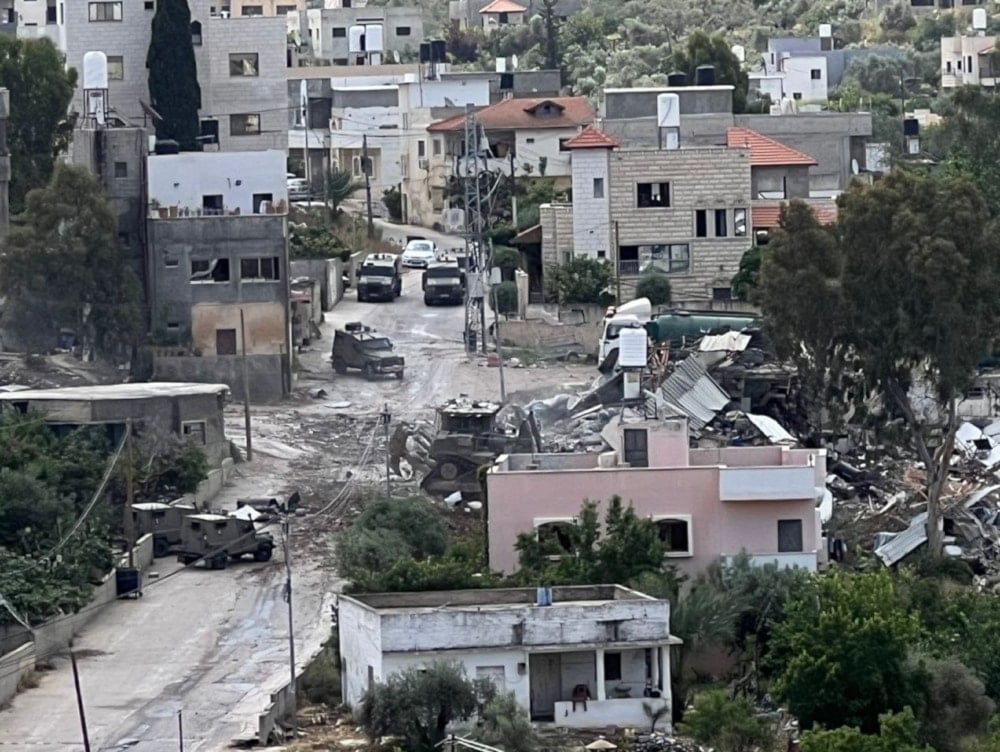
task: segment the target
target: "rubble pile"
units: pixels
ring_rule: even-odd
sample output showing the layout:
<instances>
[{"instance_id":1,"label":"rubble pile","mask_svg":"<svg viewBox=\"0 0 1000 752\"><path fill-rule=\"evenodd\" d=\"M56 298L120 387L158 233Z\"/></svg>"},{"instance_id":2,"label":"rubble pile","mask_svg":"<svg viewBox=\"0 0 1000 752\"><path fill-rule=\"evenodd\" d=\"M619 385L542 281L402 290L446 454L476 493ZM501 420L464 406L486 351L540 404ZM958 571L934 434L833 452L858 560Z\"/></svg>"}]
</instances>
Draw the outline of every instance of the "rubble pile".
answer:
<instances>
[{"instance_id":1,"label":"rubble pile","mask_svg":"<svg viewBox=\"0 0 1000 752\"><path fill-rule=\"evenodd\" d=\"M640 733L636 735L631 747L634 752L705 752L703 747L690 740L681 739L661 733L645 734Z\"/></svg>"}]
</instances>

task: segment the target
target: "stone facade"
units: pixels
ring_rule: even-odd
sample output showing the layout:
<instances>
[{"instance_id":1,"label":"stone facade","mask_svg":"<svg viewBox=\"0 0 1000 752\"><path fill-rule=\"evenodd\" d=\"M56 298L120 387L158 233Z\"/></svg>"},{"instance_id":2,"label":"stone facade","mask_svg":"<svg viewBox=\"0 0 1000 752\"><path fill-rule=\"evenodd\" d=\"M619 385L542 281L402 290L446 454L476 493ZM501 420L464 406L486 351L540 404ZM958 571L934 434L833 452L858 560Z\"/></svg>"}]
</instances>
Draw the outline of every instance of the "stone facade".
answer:
<instances>
[{"instance_id":1,"label":"stone facade","mask_svg":"<svg viewBox=\"0 0 1000 752\"><path fill-rule=\"evenodd\" d=\"M395 53L418 52L420 44L424 41L423 21L420 9L415 7L363 7L317 9L309 10L299 14L298 23L299 34L303 42L307 44L312 57L334 65L362 66L385 63L394 61ZM381 47L373 47L370 40L366 41L364 50L352 49L351 26L381 26Z\"/></svg>"},{"instance_id":2,"label":"stone facade","mask_svg":"<svg viewBox=\"0 0 1000 752\"><path fill-rule=\"evenodd\" d=\"M651 246L670 246L669 258L662 256L656 266L670 276L674 298L688 300L711 299L715 290L728 290L743 254L752 243L748 234L751 197L751 171L749 150L719 147L673 150L636 149L611 152L609 157L610 234L610 247L617 247L617 256L623 276L635 276L642 263L656 260L657 251L644 251ZM667 184L667 205L640 207L642 186ZM687 247L687 263L683 263L683 246ZM638 248L632 265L633 250Z\"/></svg>"},{"instance_id":3,"label":"stone facade","mask_svg":"<svg viewBox=\"0 0 1000 752\"><path fill-rule=\"evenodd\" d=\"M574 251L573 205L569 204L544 204L539 207L540 222L542 229L542 248L541 253L543 271L551 267L561 265L572 258Z\"/></svg>"},{"instance_id":4,"label":"stone facade","mask_svg":"<svg viewBox=\"0 0 1000 752\"><path fill-rule=\"evenodd\" d=\"M610 229L609 149L578 149L573 152L572 162L573 228L574 255L584 255L591 258L602 259L611 258Z\"/></svg>"}]
</instances>

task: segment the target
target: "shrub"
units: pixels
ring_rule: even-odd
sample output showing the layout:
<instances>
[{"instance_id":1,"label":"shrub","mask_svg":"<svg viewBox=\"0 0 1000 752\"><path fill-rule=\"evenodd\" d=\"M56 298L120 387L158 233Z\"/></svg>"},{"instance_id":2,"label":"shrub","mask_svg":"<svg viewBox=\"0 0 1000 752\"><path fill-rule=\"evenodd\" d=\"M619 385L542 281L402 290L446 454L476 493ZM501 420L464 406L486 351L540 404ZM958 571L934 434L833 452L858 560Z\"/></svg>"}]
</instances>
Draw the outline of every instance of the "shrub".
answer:
<instances>
[{"instance_id":1,"label":"shrub","mask_svg":"<svg viewBox=\"0 0 1000 752\"><path fill-rule=\"evenodd\" d=\"M516 283L508 281L497 285L494 290L495 300L498 312L505 315L514 314L518 313L518 291Z\"/></svg>"},{"instance_id":2,"label":"shrub","mask_svg":"<svg viewBox=\"0 0 1000 752\"><path fill-rule=\"evenodd\" d=\"M776 744L774 729L768 721L757 717L753 704L748 698L729 699L726 690L720 689L702 693L696 696L692 709L688 711L680 727L682 732L689 735L699 742L725 752L748 752L755 749L763 751L774 749Z\"/></svg>"},{"instance_id":3,"label":"shrub","mask_svg":"<svg viewBox=\"0 0 1000 752\"><path fill-rule=\"evenodd\" d=\"M670 304L671 296L671 286L668 278L664 274L656 272L650 272L642 275L636 287L636 297L640 298L644 297L649 299L653 306Z\"/></svg>"},{"instance_id":4,"label":"shrub","mask_svg":"<svg viewBox=\"0 0 1000 752\"><path fill-rule=\"evenodd\" d=\"M298 689L310 702L335 707L341 703L341 679L339 666L338 635L335 631L331 637L324 645L321 651L305 669L298 682Z\"/></svg>"}]
</instances>

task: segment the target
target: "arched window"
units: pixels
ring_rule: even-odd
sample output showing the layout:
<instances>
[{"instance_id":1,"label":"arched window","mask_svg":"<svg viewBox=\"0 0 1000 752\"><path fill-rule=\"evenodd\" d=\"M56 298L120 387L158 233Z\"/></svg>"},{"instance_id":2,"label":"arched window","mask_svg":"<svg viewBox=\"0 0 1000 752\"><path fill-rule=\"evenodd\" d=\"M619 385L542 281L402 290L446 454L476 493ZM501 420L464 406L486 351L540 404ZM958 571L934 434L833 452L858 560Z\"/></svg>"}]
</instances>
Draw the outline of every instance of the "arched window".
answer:
<instances>
[{"instance_id":1,"label":"arched window","mask_svg":"<svg viewBox=\"0 0 1000 752\"><path fill-rule=\"evenodd\" d=\"M202 24L198 21L192 21L190 26L192 39L192 44L200 46L202 43Z\"/></svg>"}]
</instances>

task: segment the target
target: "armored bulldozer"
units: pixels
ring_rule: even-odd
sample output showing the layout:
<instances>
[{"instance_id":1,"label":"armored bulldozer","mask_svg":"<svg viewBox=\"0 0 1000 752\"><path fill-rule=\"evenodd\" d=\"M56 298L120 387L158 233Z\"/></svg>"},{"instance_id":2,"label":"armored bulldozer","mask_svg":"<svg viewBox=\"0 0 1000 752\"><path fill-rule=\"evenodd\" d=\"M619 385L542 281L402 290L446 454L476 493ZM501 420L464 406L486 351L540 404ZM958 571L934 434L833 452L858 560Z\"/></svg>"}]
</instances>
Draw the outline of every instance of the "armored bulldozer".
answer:
<instances>
[{"instance_id":1,"label":"armored bulldozer","mask_svg":"<svg viewBox=\"0 0 1000 752\"><path fill-rule=\"evenodd\" d=\"M430 469L422 481L421 488L428 494L441 497L460 491L464 500L482 499L482 490L479 483L478 468L491 463L501 454L538 452L537 432L530 413L516 431L506 431L498 425L497 416L502 406L497 403L460 398L453 400L438 408L436 429L427 452L427 464Z\"/></svg>"}]
</instances>

